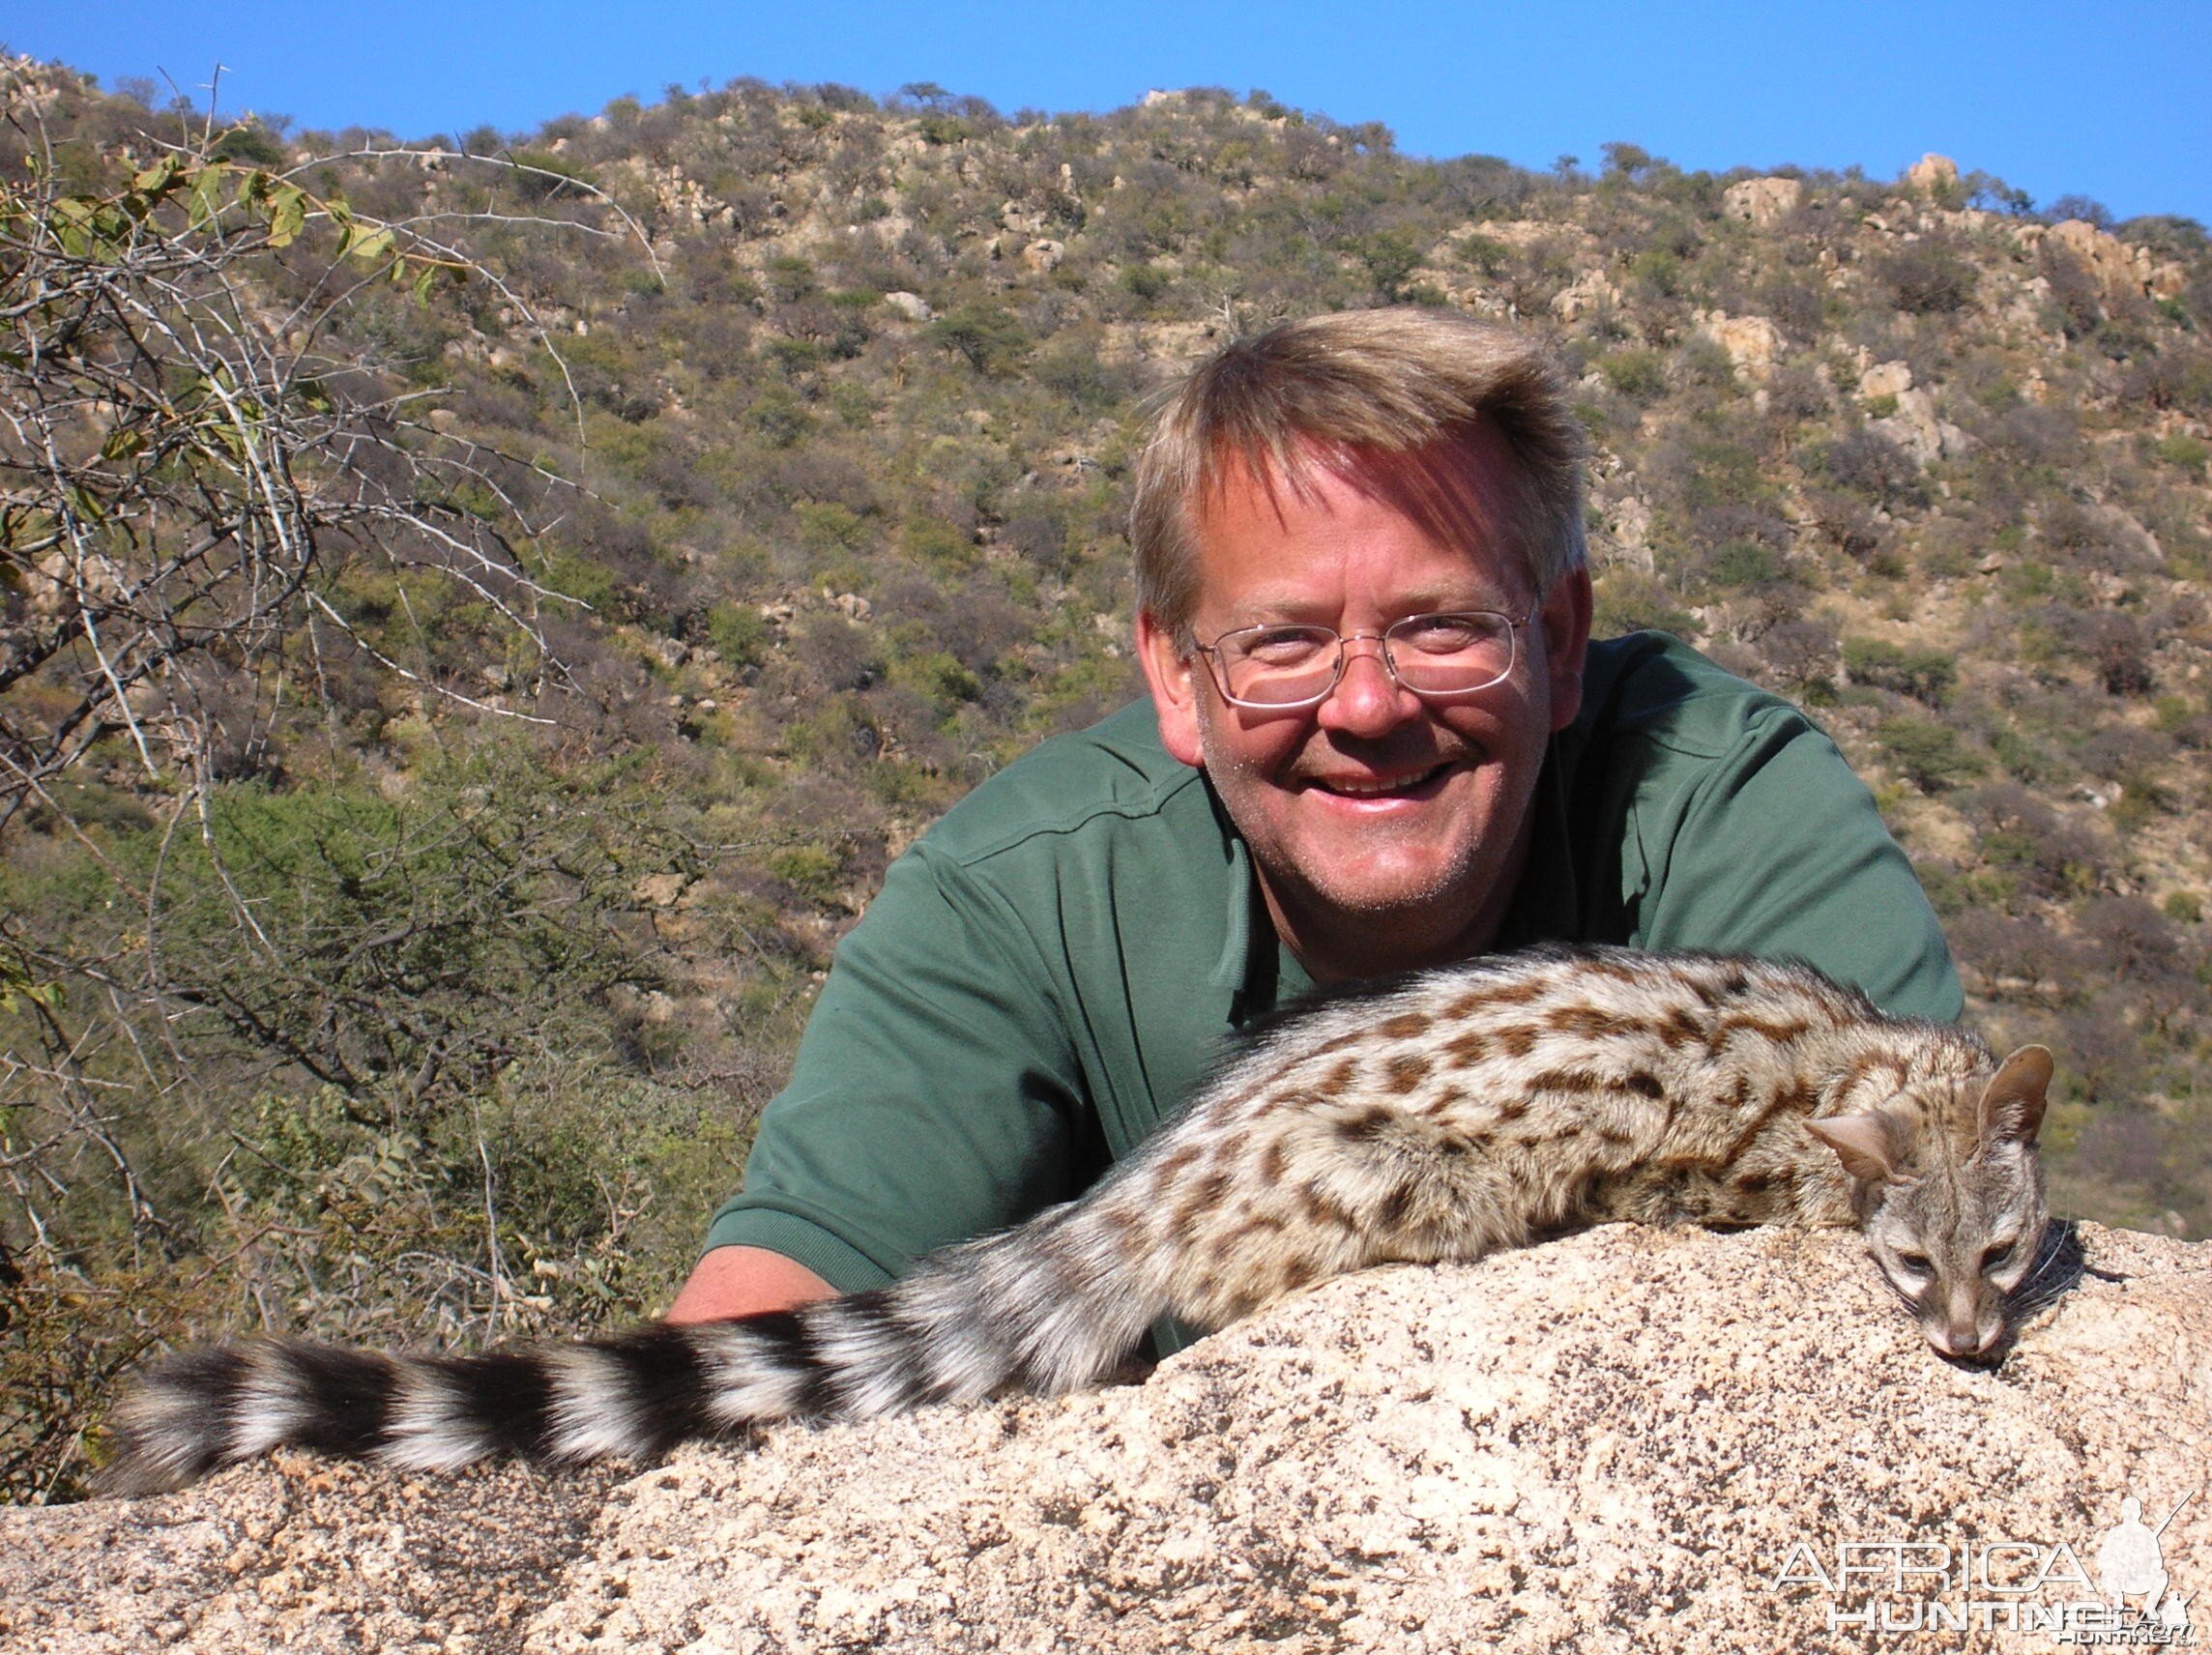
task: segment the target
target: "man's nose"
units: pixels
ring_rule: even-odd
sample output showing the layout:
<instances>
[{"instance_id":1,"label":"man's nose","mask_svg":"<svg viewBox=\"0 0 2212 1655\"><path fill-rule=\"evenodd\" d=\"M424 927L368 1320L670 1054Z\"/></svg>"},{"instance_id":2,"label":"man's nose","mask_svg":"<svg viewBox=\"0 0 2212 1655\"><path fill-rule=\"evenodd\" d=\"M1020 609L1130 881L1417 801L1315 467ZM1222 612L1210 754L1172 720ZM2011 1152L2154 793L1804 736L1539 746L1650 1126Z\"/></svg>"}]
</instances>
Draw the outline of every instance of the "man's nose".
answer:
<instances>
[{"instance_id":1,"label":"man's nose","mask_svg":"<svg viewBox=\"0 0 2212 1655\"><path fill-rule=\"evenodd\" d=\"M1344 638L1345 664L1337 683L1316 711L1323 727L1356 735L1379 734L1418 713L1420 702L1392 675L1380 638L1364 635Z\"/></svg>"}]
</instances>

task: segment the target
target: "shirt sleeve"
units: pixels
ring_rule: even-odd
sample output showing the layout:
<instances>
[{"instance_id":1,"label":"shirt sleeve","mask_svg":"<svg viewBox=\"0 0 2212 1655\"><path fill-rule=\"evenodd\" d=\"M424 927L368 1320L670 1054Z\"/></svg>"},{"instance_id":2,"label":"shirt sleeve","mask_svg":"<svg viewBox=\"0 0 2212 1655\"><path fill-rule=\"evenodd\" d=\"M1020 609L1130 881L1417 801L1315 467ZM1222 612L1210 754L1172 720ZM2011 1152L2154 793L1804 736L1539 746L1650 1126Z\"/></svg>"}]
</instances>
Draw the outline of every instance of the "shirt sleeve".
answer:
<instances>
[{"instance_id":1,"label":"shirt sleeve","mask_svg":"<svg viewBox=\"0 0 2212 1655\"><path fill-rule=\"evenodd\" d=\"M885 1284L936 1246L1004 1228L1070 1194L1082 1150L1083 1087L1063 1016L1030 935L999 893L923 843L895 863L862 921L843 941L802 1039L790 1084L765 1110L742 1191L716 1213L706 1245L752 1244L785 1255L847 1292Z\"/></svg>"},{"instance_id":2,"label":"shirt sleeve","mask_svg":"<svg viewBox=\"0 0 2212 1655\"><path fill-rule=\"evenodd\" d=\"M1954 1021L1964 1010L1964 999L1936 915L1866 789L1830 740L1792 709L1775 705L1754 715L1737 743L1700 772L1680 797L1639 808L1634 846L1644 861L1637 941L1649 948L1692 947L1800 960L1866 993L1892 1014Z\"/></svg>"}]
</instances>

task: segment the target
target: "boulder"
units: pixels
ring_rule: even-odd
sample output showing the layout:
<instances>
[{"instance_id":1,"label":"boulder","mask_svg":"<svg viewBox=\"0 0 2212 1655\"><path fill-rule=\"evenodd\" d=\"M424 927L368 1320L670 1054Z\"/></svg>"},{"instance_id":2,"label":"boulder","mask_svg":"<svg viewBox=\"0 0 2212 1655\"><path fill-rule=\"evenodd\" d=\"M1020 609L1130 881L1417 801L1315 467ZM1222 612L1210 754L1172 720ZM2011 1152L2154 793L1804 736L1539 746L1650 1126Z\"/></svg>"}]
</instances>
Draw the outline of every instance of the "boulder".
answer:
<instances>
[{"instance_id":1,"label":"boulder","mask_svg":"<svg viewBox=\"0 0 2212 1655\"><path fill-rule=\"evenodd\" d=\"M1897 397L1913 389L1913 375L1909 364L1903 361L1889 361L1871 365L1861 373L1858 392L1863 398L1872 399L1884 396Z\"/></svg>"},{"instance_id":2,"label":"boulder","mask_svg":"<svg viewBox=\"0 0 2212 1655\"><path fill-rule=\"evenodd\" d=\"M1946 193L1960 183L1960 171L1955 161L1940 155L1929 153L1906 169L1903 181L1906 188L1923 194L1933 195Z\"/></svg>"},{"instance_id":3,"label":"boulder","mask_svg":"<svg viewBox=\"0 0 2212 1655\"><path fill-rule=\"evenodd\" d=\"M1731 316L1716 311L1701 315L1700 326L1727 354L1733 367L1755 383L1766 380L1787 352L1787 341L1773 321L1761 316Z\"/></svg>"},{"instance_id":4,"label":"boulder","mask_svg":"<svg viewBox=\"0 0 2212 1655\"><path fill-rule=\"evenodd\" d=\"M1963 428L1938 418L1933 393L1924 389L1912 388L1896 393L1896 414L1869 421L1869 428L1889 439L1910 454L1923 469L1941 459L1960 457L1971 442Z\"/></svg>"},{"instance_id":5,"label":"boulder","mask_svg":"<svg viewBox=\"0 0 2212 1655\"><path fill-rule=\"evenodd\" d=\"M1749 222L1755 227L1765 227L1781 220L1800 205L1804 197L1804 187L1798 179L1777 176L1747 179L1731 186L1722 194L1723 211L1727 216Z\"/></svg>"},{"instance_id":6,"label":"boulder","mask_svg":"<svg viewBox=\"0 0 2212 1655\"><path fill-rule=\"evenodd\" d=\"M2159 261L2149 248L2126 243L2084 220L2071 219L2050 226L2044 234L2087 269L2110 297L2140 295L2165 298L2178 295L2186 286L2186 271L2179 263Z\"/></svg>"},{"instance_id":7,"label":"boulder","mask_svg":"<svg viewBox=\"0 0 2212 1655\"><path fill-rule=\"evenodd\" d=\"M1563 322L1572 322L1588 313L1618 305L1621 299L1619 290L1601 268L1584 272L1552 298L1549 308Z\"/></svg>"},{"instance_id":8,"label":"boulder","mask_svg":"<svg viewBox=\"0 0 2212 1655\"><path fill-rule=\"evenodd\" d=\"M2212 1614L2212 1246L2085 1227L2052 1254L2052 1302L1996 1368L1956 1366L1932 1354L1849 1234L1660 1232L1614 1225L1467 1267L1385 1270L1325 1285L1178 1354L1140 1385L830 1428L770 1430L756 1449L699 1445L618 1485L605 1471L546 1477L509 1467L424 1478L285 1456L162 1499L0 1514L0 1643L72 1655L168 1646L200 1651L406 1647L542 1652L1054 1649L1254 1652L1619 1649L1865 1651L1881 1629L1936 1628L1944 1652L2038 1648L2142 1620L2147 1591L2105 1568L2140 1561L2148 1528L2179 1619Z\"/></svg>"}]
</instances>

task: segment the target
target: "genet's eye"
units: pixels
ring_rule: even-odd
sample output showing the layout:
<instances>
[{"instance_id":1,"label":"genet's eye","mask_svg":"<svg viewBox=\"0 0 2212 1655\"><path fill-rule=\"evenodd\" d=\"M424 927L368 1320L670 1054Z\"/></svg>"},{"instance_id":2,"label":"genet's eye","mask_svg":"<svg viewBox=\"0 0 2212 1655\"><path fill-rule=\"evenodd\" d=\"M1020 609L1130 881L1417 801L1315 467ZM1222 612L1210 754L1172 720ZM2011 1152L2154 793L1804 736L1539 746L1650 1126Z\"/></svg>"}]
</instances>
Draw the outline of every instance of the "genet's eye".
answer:
<instances>
[{"instance_id":1,"label":"genet's eye","mask_svg":"<svg viewBox=\"0 0 2212 1655\"><path fill-rule=\"evenodd\" d=\"M1900 1253L1897 1257L1897 1264L1902 1271L1909 1275L1924 1277L1932 1274L1933 1267L1929 1257L1918 1253Z\"/></svg>"},{"instance_id":2,"label":"genet's eye","mask_svg":"<svg viewBox=\"0 0 2212 1655\"><path fill-rule=\"evenodd\" d=\"M1985 1273L2001 1268L2013 1259L2017 1245L2017 1241L1993 1246L1986 1250L1981 1261L1980 1269Z\"/></svg>"}]
</instances>

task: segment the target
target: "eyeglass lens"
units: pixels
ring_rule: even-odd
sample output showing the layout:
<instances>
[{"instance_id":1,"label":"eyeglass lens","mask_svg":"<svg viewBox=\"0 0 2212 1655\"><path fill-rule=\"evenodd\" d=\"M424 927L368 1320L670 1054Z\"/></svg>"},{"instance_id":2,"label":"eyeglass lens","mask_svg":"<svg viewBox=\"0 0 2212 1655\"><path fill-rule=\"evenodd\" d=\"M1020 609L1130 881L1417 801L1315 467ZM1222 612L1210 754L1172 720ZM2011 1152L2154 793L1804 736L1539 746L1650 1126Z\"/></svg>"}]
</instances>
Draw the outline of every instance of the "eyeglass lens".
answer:
<instances>
[{"instance_id":1,"label":"eyeglass lens","mask_svg":"<svg viewBox=\"0 0 2212 1655\"><path fill-rule=\"evenodd\" d=\"M1496 683L1513 668L1515 624L1503 615L1470 612L1411 616L1393 624L1380 638L1385 665L1400 683L1418 694L1465 693ZM1288 706L1324 699L1343 673L1344 640L1334 629L1324 626L1278 625L1244 628L1223 635L1212 648L1229 698L1257 706Z\"/></svg>"}]
</instances>

